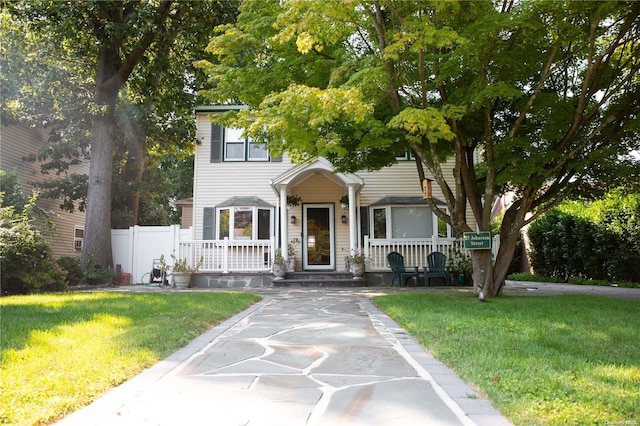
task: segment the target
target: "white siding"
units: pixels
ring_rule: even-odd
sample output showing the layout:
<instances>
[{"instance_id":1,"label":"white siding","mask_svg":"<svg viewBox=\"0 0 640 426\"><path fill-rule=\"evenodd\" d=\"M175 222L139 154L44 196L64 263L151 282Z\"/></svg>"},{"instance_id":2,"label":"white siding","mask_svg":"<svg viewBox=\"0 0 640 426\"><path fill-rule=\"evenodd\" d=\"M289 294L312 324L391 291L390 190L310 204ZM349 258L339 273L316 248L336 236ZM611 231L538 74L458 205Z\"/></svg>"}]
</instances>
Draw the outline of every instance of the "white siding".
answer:
<instances>
[{"instance_id":1,"label":"white siding","mask_svg":"<svg viewBox=\"0 0 640 426\"><path fill-rule=\"evenodd\" d=\"M277 196L270 184L271 180L292 166L289 160L285 157L282 162L230 162L210 163L211 141L211 123L205 114L197 114L197 137L201 143L196 148L194 186L194 238L202 239L203 211L204 207L213 207L232 197L256 196L277 208Z\"/></svg>"},{"instance_id":2,"label":"white siding","mask_svg":"<svg viewBox=\"0 0 640 426\"><path fill-rule=\"evenodd\" d=\"M277 208L278 199L269 182L294 166L285 155L282 162L210 162L211 134L211 123L206 113L198 113L197 118L197 136L201 143L196 149L194 188L194 239L202 239L203 209L207 207L213 207L233 196L256 196ZM378 171L357 173L365 182L360 194L360 206L367 206L386 196L422 197L422 191L414 161L400 161L396 164ZM335 203L337 268L342 269L342 254L348 253L349 241L348 226L341 223L341 216L349 213L340 208L339 198L346 193L344 188L322 175L317 174L289 189L291 193L298 195L302 198L302 202L312 202ZM289 225L289 238L299 237L302 217L301 206L287 211L288 216L295 215L299 220L296 225ZM433 197L445 201L438 186L434 184ZM452 176L453 163L448 163L445 167L445 176Z\"/></svg>"},{"instance_id":3,"label":"white siding","mask_svg":"<svg viewBox=\"0 0 640 426\"><path fill-rule=\"evenodd\" d=\"M23 158L31 154L36 154L47 142L47 132L41 129L33 129L16 125L2 126L0 130L1 149L0 158L0 169L7 171L16 170L18 173L23 191L26 195L30 195L33 188L32 183L46 181L50 175L43 175L40 171L40 163L24 162ZM50 216L55 226L54 235L46 235L47 240L51 245L55 257L66 256L78 256L81 252L74 249L73 239L74 235L74 226L85 227L85 213L77 210L73 213L61 210L59 206L61 204L59 200L41 198L38 203ZM82 173L88 173L88 163L72 168L73 172Z\"/></svg>"}]
</instances>

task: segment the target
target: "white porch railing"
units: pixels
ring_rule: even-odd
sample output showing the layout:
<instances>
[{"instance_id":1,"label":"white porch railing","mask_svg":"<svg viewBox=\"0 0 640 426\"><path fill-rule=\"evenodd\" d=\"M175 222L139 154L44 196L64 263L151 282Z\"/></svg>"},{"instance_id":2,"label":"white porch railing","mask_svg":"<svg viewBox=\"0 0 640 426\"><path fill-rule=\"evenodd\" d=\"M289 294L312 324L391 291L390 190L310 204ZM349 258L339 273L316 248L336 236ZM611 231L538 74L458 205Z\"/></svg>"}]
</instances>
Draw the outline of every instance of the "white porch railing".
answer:
<instances>
[{"instance_id":1,"label":"white porch railing","mask_svg":"<svg viewBox=\"0 0 640 426\"><path fill-rule=\"evenodd\" d=\"M225 240L195 240L179 242L178 257L188 259L188 264L195 265L202 259L201 272L269 272L275 246L275 239L267 240ZM463 252L468 252L463 246L462 240L453 238L397 239L371 239L365 235L364 248L364 254L369 260L367 271L388 271L389 267L386 257L388 253L395 251L401 253L405 259L405 264L421 267L426 266L426 258L432 251L439 251L448 256L451 249L455 246ZM499 238L494 236L492 243L492 251L495 259L498 250Z\"/></svg>"},{"instance_id":2,"label":"white porch railing","mask_svg":"<svg viewBox=\"0 0 640 426\"><path fill-rule=\"evenodd\" d=\"M391 252L395 251L403 255L405 264L420 267L427 266L426 261L427 256L432 252L437 251L441 252L448 256L451 249L455 246L461 251L469 254L468 250L464 248L462 240L453 238L430 238L416 239L412 238L402 239L371 239L367 236L364 237L364 254L370 260L366 268L370 271L386 271L390 270L386 256ZM492 252L495 259L499 246L499 236L494 236L492 242Z\"/></svg>"},{"instance_id":3,"label":"white porch railing","mask_svg":"<svg viewBox=\"0 0 640 426\"><path fill-rule=\"evenodd\" d=\"M275 245L275 240L230 240L226 238L222 240L203 240L181 241L179 245L179 258L188 258L188 264L195 265L202 259L201 272L264 272L269 271Z\"/></svg>"}]
</instances>

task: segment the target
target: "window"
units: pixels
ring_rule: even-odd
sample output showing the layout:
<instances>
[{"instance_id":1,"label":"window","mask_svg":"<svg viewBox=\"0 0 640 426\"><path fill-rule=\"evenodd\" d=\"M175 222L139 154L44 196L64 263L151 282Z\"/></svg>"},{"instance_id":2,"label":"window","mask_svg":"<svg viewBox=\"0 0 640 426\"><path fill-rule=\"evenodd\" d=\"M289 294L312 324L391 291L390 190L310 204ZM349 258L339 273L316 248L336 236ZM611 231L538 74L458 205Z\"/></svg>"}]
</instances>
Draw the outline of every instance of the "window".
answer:
<instances>
[{"instance_id":1,"label":"window","mask_svg":"<svg viewBox=\"0 0 640 426\"><path fill-rule=\"evenodd\" d=\"M271 209L265 209L257 207L245 207L235 206L233 207L223 207L216 209L217 213L217 221L215 225L217 239L221 240L227 238L234 240L241 240L270 239L272 225L271 216ZM213 216L209 217L205 214L203 218L203 229L207 229L210 224L213 230Z\"/></svg>"},{"instance_id":2,"label":"window","mask_svg":"<svg viewBox=\"0 0 640 426\"><path fill-rule=\"evenodd\" d=\"M224 128L224 159L228 161L244 161L245 157L245 143L246 139L242 137L242 130L233 128Z\"/></svg>"},{"instance_id":3,"label":"window","mask_svg":"<svg viewBox=\"0 0 640 426\"><path fill-rule=\"evenodd\" d=\"M395 205L372 208L371 222L372 238L378 239L393 238L430 238L436 236L442 238L450 237L450 227L443 221L437 218L430 208L425 206Z\"/></svg>"},{"instance_id":4,"label":"window","mask_svg":"<svg viewBox=\"0 0 640 426\"><path fill-rule=\"evenodd\" d=\"M372 225L373 233L373 238L387 239L387 229L386 212L386 208L374 208L373 211L373 227Z\"/></svg>"},{"instance_id":5,"label":"window","mask_svg":"<svg viewBox=\"0 0 640 426\"><path fill-rule=\"evenodd\" d=\"M429 238L433 236L433 228L432 213L430 209L426 207L410 206L412 207L391 207L391 216L392 238Z\"/></svg>"},{"instance_id":6,"label":"window","mask_svg":"<svg viewBox=\"0 0 640 426\"><path fill-rule=\"evenodd\" d=\"M414 161L415 159L415 157L412 151L408 151L401 155L396 157L396 160L401 161Z\"/></svg>"},{"instance_id":7,"label":"window","mask_svg":"<svg viewBox=\"0 0 640 426\"><path fill-rule=\"evenodd\" d=\"M254 142L249 138L243 137L243 130L235 128L223 128L216 125L212 125L211 134L211 141L210 162L214 163L224 161L234 162L249 161L265 161L280 162L282 158L269 158L268 151L264 144Z\"/></svg>"},{"instance_id":8,"label":"window","mask_svg":"<svg viewBox=\"0 0 640 426\"><path fill-rule=\"evenodd\" d=\"M76 251L82 250L83 241L84 227L74 226L74 250L78 250Z\"/></svg>"},{"instance_id":9,"label":"window","mask_svg":"<svg viewBox=\"0 0 640 426\"><path fill-rule=\"evenodd\" d=\"M268 160L268 152L265 145L254 142L249 139L248 142L248 160Z\"/></svg>"}]
</instances>

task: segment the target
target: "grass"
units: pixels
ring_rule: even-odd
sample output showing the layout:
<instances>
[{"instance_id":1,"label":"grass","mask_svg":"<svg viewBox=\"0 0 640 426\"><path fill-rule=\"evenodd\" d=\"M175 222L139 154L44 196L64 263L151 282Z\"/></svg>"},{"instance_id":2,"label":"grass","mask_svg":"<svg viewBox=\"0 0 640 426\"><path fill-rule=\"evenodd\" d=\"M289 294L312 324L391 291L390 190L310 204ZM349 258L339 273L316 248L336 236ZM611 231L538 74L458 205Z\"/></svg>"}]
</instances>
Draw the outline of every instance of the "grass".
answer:
<instances>
[{"instance_id":1,"label":"grass","mask_svg":"<svg viewBox=\"0 0 640 426\"><path fill-rule=\"evenodd\" d=\"M92 293L68 293L5 297L0 298L1 317L0 392L2 399L0 406L0 424L17 424L21 425L48 424L86 405L113 387L118 385L169 355L208 329L259 300L261 296L244 293L180 293L148 294Z\"/></svg>"},{"instance_id":2,"label":"grass","mask_svg":"<svg viewBox=\"0 0 640 426\"><path fill-rule=\"evenodd\" d=\"M492 404L516 425L617 424L637 424L640 420L640 319L638 301L589 296L519 297L502 297L478 304L476 297L468 293L443 294L429 293L378 296L373 301L400 324L424 346L459 375L491 400Z\"/></svg>"}]
</instances>

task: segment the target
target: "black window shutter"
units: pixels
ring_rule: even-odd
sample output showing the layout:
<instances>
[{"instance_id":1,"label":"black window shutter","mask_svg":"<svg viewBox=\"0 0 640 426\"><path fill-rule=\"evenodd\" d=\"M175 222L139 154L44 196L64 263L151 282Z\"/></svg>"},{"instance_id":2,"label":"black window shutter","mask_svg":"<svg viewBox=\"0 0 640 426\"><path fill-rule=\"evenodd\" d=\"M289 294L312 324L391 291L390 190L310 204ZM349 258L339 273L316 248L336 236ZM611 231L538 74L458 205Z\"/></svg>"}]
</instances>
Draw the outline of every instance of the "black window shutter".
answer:
<instances>
[{"instance_id":1,"label":"black window shutter","mask_svg":"<svg viewBox=\"0 0 640 426\"><path fill-rule=\"evenodd\" d=\"M211 133L211 147L210 162L214 163L215 162L222 162L222 127L212 124Z\"/></svg>"},{"instance_id":2,"label":"black window shutter","mask_svg":"<svg viewBox=\"0 0 640 426\"><path fill-rule=\"evenodd\" d=\"M203 208L203 240L214 240L214 226L215 222L214 219L214 215L215 209L210 207Z\"/></svg>"},{"instance_id":3,"label":"black window shutter","mask_svg":"<svg viewBox=\"0 0 640 426\"><path fill-rule=\"evenodd\" d=\"M368 207L362 207L361 205L360 209L360 213L361 239L362 237L361 246L364 242L364 237L365 235L369 235Z\"/></svg>"}]
</instances>

